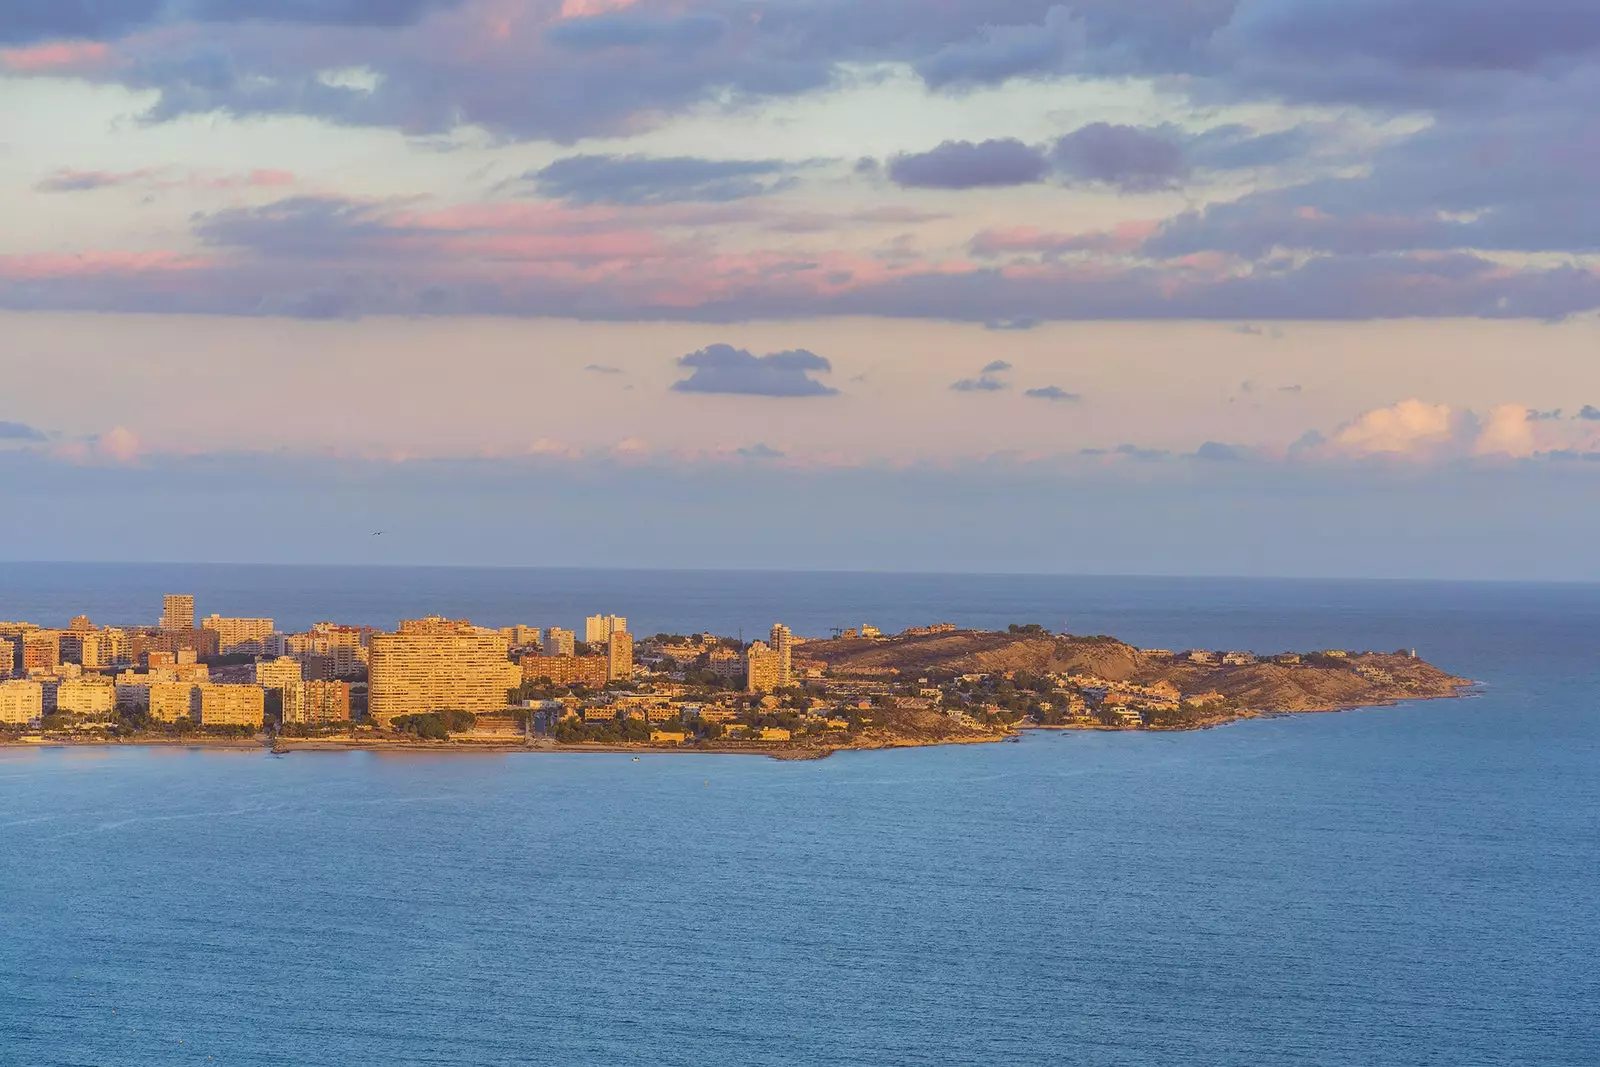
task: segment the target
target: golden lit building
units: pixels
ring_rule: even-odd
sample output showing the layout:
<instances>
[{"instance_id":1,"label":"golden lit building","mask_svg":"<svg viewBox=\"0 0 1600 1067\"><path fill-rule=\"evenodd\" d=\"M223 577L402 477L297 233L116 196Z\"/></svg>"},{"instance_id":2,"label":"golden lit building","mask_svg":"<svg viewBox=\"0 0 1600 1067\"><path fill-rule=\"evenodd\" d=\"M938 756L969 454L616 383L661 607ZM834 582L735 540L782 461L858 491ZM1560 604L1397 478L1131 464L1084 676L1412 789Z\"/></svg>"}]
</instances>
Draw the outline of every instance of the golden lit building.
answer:
<instances>
[{"instance_id":1,"label":"golden lit building","mask_svg":"<svg viewBox=\"0 0 1600 1067\"><path fill-rule=\"evenodd\" d=\"M191 595L166 595L163 599L163 612L159 629L171 631L192 631L195 627L195 598Z\"/></svg>"},{"instance_id":2,"label":"golden lit building","mask_svg":"<svg viewBox=\"0 0 1600 1067\"><path fill-rule=\"evenodd\" d=\"M778 688L790 688L793 684L793 673L792 654L794 642L792 633L788 627L781 624L773 624L770 635L770 647L778 655Z\"/></svg>"},{"instance_id":3,"label":"golden lit building","mask_svg":"<svg viewBox=\"0 0 1600 1067\"><path fill-rule=\"evenodd\" d=\"M545 679L558 686L569 686L582 684L594 689L603 689L610 676L610 662L607 656L542 655L523 657L521 661L521 675L524 681L535 682Z\"/></svg>"},{"instance_id":4,"label":"golden lit building","mask_svg":"<svg viewBox=\"0 0 1600 1067\"><path fill-rule=\"evenodd\" d=\"M283 708L283 723L288 724L316 724L350 721L350 685L341 681L294 681L282 688Z\"/></svg>"},{"instance_id":5,"label":"golden lit building","mask_svg":"<svg viewBox=\"0 0 1600 1067\"><path fill-rule=\"evenodd\" d=\"M57 688L56 705L58 712L69 713L92 719L113 718L117 701L117 692L114 685L101 679L79 678L63 680Z\"/></svg>"},{"instance_id":6,"label":"golden lit building","mask_svg":"<svg viewBox=\"0 0 1600 1067\"><path fill-rule=\"evenodd\" d=\"M21 667L24 672L54 670L60 663L60 635L58 631L50 630L38 630L23 635L22 660Z\"/></svg>"},{"instance_id":7,"label":"golden lit building","mask_svg":"<svg viewBox=\"0 0 1600 1067\"><path fill-rule=\"evenodd\" d=\"M194 699L195 684L185 682L151 682L148 687L148 708L150 716L155 721L172 723L187 719L191 720L195 718Z\"/></svg>"},{"instance_id":8,"label":"golden lit building","mask_svg":"<svg viewBox=\"0 0 1600 1067\"><path fill-rule=\"evenodd\" d=\"M202 629L216 632L218 648L221 654L244 654L261 655L267 652L274 633L274 620L267 618L227 618L214 614L201 621Z\"/></svg>"},{"instance_id":9,"label":"golden lit building","mask_svg":"<svg viewBox=\"0 0 1600 1067\"><path fill-rule=\"evenodd\" d=\"M749 691L755 693L770 693L780 688L782 680L782 654L760 641L751 644L745 655L746 677L746 686Z\"/></svg>"},{"instance_id":10,"label":"golden lit building","mask_svg":"<svg viewBox=\"0 0 1600 1067\"><path fill-rule=\"evenodd\" d=\"M474 627L469 622L432 618L402 622L397 633L373 633L369 646L369 715L383 726L399 716L454 710L476 713L502 711L507 705L509 691L521 683L521 671L509 659L509 642L497 631Z\"/></svg>"},{"instance_id":11,"label":"golden lit building","mask_svg":"<svg viewBox=\"0 0 1600 1067\"><path fill-rule=\"evenodd\" d=\"M575 654L576 638L575 632L558 627L551 627L546 631L543 641L543 649L546 656L571 656Z\"/></svg>"},{"instance_id":12,"label":"golden lit building","mask_svg":"<svg viewBox=\"0 0 1600 1067\"><path fill-rule=\"evenodd\" d=\"M0 725L23 726L41 717L43 713L43 687L39 682L11 680L0 682Z\"/></svg>"},{"instance_id":13,"label":"golden lit building","mask_svg":"<svg viewBox=\"0 0 1600 1067\"><path fill-rule=\"evenodd\" d=\"M204 684L196 687L200 725L206 726L249 726L259 728L264 724L264 689L258 685L228 684Z\"/></svg>"},{"instance_id":14,"label":"golden lit building","mask_svg":"<svg viewBox=\"0 0 1600 1067\"><path fill-rule=\"evenodd\" d=\"M521 648L541 644L542 632L538 627L519 625L501 628L500 633L507 638L513 648Z\"/></svg>"},{"instance_id":15,"label":"golden lit building","mask_svg":"<svg viewBox=\"0 0 1600 1067\"><path fill-rule=\"evenodd\" d=\"M254 670L255 682L266 689L283 689L290 685L297 684L303 680L302 665L300 661L292 657L281 657L274 660L257 661Z\"/></svg>"},{"instance_id":16,"label":"golden lit building","mask_svg":"<svg viewBox=\"0 0 1600 1067\"><path fill-rule=\"evenodd\" d=\"M743 658L732 649L718 645L709 653L707 669L714 675L727 681L733 681L745 677L746 667Z\"/></svg>"},{"instance_id":17,"label":"golden lit building","mask_svg":"<svg viewBox=\"0 0 1600 1067\"><path fill-rule=\"evenodd\" d=\"M587 617L585 625L585 642L591 645L605 645L614 633L627 631L627 619L612 615Z\"/></svg>"},{"instance_id":18,"label":"golden lit building","mask_svg":"<svg viewBox=\"0 0 1600 1067\"><path fill-rule=\"evenodd\" d=\"M608 681L632 681L634 677L634 644L632 635L623 630L614 630L610 635L607 642Z\"/></svg>"}]
</instances>

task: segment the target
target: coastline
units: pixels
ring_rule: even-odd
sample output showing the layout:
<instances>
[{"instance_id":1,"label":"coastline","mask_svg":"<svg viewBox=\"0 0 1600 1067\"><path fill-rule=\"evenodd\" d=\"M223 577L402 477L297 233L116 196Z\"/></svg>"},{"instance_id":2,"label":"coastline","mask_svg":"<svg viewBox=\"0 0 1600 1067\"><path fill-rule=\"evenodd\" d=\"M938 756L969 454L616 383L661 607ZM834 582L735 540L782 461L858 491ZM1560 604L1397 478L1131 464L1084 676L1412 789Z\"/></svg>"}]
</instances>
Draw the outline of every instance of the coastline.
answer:
<instances>
[{"instance_id":1,"label":"coastline","mask_svg":"<svg viewBox=\"0 0 1600 1067\"><path fill-rule=\"evenodd\" d=\"M1260 719L1292 718L1304 715L1334 714L1449 699L1463 699L1484 683L1465 680L1446 694L1384 699L1350 704L1283 711L1246 709L1207 721L1179 727L1149 726L1135 730L1096 722L1022 726L993 735L932 740L874 739L866 743L819 746L758 746L749 744L655 745L644 743L595 743L563 744L542 738L529 743L472 740L428 741L409 739L330 737L326 739L306 738L147 737L131 738L75 738L40 735L0 740L0 750L147 748L205 749L273 754L355 752L450 755L560 754L758 756L789 763L822 760L841 752L868 752L898 749L995 744L1017 740L1027 732L1160 733L1190 733Z\"/></svg>"}]
</instances>

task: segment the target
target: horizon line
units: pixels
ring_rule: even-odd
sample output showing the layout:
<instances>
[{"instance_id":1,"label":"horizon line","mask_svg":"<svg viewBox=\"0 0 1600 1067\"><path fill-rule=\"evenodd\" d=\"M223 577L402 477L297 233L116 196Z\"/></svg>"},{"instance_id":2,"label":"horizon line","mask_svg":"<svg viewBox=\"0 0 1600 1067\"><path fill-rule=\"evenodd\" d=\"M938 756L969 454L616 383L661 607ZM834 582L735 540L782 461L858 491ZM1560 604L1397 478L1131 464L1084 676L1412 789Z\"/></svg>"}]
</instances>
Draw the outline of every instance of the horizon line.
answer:
<instances>
[{"instance_id":1,"label":"horizon line","mask_svg":"<svg viewBox=\"0 0 1600 1067\"><path fill-rule=\"evenodd\" d=\"M1379 575L1179 573L1171 572L985 571L819 567L764 568L750 567L613 567L581 564L551 565L488 563L329 562L118 560L0 560L0 567L155 567L362 570L503 571L612 574L756 575L818 575L957 578L1028 578L1157 581L1310 582L1325 583L1600 586L1600 578L1575 578L1460 577Z\"/></svg>"}]
</instances>

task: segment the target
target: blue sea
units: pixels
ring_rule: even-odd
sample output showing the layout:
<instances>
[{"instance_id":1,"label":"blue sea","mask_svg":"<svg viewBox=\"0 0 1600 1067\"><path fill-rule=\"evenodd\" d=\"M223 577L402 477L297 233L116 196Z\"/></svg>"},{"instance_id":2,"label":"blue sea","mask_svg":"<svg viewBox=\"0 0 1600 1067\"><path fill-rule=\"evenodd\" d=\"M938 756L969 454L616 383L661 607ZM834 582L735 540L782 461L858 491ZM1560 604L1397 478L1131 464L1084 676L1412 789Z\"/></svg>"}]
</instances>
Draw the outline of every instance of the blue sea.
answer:
<instances>
[{"instance_id":1,"label":"blue sea","mask_svg":"<svg viewBox=\"0 0 1600 1067\"><path fill-rule=\"evenodd\" d=\"M809 635L868 622L890 629L938 620L985 627L1029 622L1171 648L1408 648L1483 685L1469 699L1258 721L1192 734L1030 734L1022 744L853 754L802 764L723 756L268 754L201 750L0 750L0 1065L306 1065L915 1064L1595 1066L1600 1051L1600 586L850 575L0 565L0 615L59 625L81 611L102 622L154 622L163 592L195 592L200 613L271 615L290 628L325 618L379 625L433 611L493 624L575 625L587 613L627 614L635 631L761 631L778 619Z\"/></svg>"}]
</instances>

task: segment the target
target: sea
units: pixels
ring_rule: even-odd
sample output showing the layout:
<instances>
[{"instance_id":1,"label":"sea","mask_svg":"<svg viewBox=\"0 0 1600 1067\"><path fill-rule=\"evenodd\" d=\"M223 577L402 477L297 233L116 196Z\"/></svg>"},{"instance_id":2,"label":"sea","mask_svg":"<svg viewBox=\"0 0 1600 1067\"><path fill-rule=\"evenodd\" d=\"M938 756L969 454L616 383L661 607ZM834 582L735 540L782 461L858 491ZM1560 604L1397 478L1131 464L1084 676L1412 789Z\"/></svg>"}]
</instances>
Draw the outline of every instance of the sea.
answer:
<instances>
[{"instance_id":1,"label":"sea","mask_svg":"<svg viewBox=\"0 0 1600 1067\"><path fill-rule=\"evenodd\" d=\"M625 614L635 632L763 632L776 620L812 637L867 622L888 631L931 622L1113 634L1149 648L1410 650L1479 684L1463 699L1251 721L1192 734L1030 732L1021 743L847 754L800 764L741 756L297 753L169 748L0 750L0 1064L22 1067L557 1065L1294 1065L1335 1066L1600 1065L1600 586L931 575L30 565L0 564L0 616L60 625L79 612L105 623L154 622L163 592L194 592L200 614L272 616L286 629L325 619L384 626L432 612L493 624L576 625L589 613Z\"/></svg>"}]
</instances>

